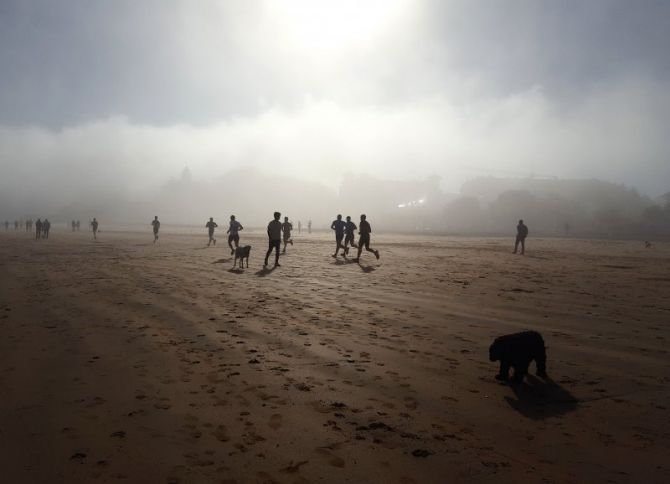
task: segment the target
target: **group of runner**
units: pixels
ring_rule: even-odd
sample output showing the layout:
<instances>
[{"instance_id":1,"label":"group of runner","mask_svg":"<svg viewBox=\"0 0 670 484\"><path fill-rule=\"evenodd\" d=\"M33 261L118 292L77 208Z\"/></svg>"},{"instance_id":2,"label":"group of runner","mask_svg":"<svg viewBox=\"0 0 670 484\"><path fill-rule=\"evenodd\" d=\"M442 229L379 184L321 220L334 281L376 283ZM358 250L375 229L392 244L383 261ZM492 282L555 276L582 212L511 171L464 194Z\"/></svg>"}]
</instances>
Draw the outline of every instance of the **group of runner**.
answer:
<instances>
[{"instance_id":1,"label":"group of runner","mask_svg":"<svg viewBox=\"0 0 670 484\"><path fill-rule=\"evenodd\" d=\"M350 216L346 216L346 222L342 220L342 215L337 215L337 219L330 226L335 231L336 241L336 250L332 257L337 257L342 248L342 256L346 258L350 247L358 248L358 254L354 261L359 261L363 248L372 253L379 259L379 251L370 247L370 235L372 231L369 223L366 219L366 215L361 215L360 222L360 228L352 221ZM264 262L264 268L268 265L269 258L273 251L275 252L275 267L280 267L279 261L280 253L285 254L288 245L293 245L292 233L293 225L286 215L281 223L281 212L275 212L273 219L267 226L268 246ZM228 236L228 243L232 256L238 247L240 238L239 233L244 228L234 215L231 215L227 232ZM208 231L208 242L207 246L216 245L215 231L218 225L211 216L204 226ZM154 243L158 242L160 225L157 215L151 223L154 235ZM359 241L356 245L355 236L355 231L359 229ZM312 224L311 219L308 223L308 230L311 234ZM298 229L300 232L302 224L298 221Z\"/></svg>"},{"instance_id":2,"label":"group of runner","mask_svg":"<svg viewBox=\"0 0 670 484\"><path fill-rule=\"evenodd\" d=\"M354 261L359 261L363 248L367 251L373 253L378 260L380 258L379 251L370 247L370 235L372 231L371 227L364 213L360 217L359 227L352 221L350 216L346 216L346 222L342 220L342 215L338 214L336 219L331 223L331 229L335 231L336 243L336 249L332 257L336 259L341 248L342 250L342 256L346 258L350 247L358 248L358 254ZM359 240L357 245L355 242L355 231L359 229Z\"/></svg>"}]
</instances>

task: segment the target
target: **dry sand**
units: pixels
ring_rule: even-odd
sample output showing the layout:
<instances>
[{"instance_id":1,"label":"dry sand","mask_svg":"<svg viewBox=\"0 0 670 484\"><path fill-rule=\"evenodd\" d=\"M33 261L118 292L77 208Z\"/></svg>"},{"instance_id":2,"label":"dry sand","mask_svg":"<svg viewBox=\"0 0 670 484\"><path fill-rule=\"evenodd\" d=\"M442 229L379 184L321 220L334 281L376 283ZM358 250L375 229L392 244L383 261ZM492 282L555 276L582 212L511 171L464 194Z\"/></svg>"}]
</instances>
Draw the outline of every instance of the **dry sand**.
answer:
<instances>
[{"instance_id":1,"label":"dry sand","mask_svg":"<svg viewBox=\"0 0 670 484\"><path fill-rule=\"evenodd\" d=\"M35 241L29 233L0 232L0 481L10 483L97 482L187 483L320 482L337 483L524 482L670 482L669 386L670 246L662 244L646 251L641 242L529 239L526 257L511 255L511 239L373 235L373 245L381 249L381 261L366 253L360 265L330 258L334 245L329 234L299 235L277 271L260 272L266 241L262 233L242 233L242 242L252 244L251 268L235 273L222 235L217 247L205 248L206 235L165 233L154 247L151 233L103 232L95 243L88 233L53 232L49 241ZM495 336L528 328L542 332L548 347L549 385L530 375L526 384L514 387L494 381L497 365L488 361L488 347Z\"/></svg>"}]
</instances>

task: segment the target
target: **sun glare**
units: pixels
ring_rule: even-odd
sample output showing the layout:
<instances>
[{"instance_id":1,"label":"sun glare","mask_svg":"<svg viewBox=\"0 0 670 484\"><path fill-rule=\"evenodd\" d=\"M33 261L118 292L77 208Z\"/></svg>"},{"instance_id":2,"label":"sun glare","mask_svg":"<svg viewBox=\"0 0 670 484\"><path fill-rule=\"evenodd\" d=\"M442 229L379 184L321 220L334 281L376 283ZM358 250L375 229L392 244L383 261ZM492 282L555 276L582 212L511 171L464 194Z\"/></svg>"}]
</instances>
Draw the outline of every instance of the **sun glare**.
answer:
<instances>
[{"instance_id":1,"label":"sun glare","mask_svg":"<svg viewBox=\"0 0 670 484\"><path fill-rule=\"evenodd\" d=\"M406 0L288 0L280 2L270 2L269 7L274 20L279 22L286 40L304 49L311 50L332 52L369 44L389 27L393 20L399 16L403 6L407 4Z\"/></svg>"}]
</instances>

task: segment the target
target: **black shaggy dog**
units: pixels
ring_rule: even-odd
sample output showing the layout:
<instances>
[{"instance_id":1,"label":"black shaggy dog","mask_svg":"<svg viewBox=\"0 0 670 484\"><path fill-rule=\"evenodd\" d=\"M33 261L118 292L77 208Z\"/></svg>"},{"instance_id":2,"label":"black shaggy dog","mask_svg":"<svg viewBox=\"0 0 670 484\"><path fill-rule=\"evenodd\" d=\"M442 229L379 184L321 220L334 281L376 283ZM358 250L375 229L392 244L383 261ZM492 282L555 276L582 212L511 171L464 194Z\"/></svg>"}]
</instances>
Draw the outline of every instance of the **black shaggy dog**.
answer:
<instances>
[{"instance_id":1,"label":"black shaggy dog","mask_svg":"<svg viewBox=\"0 0 670 484\"><path fill-rule=\"evenodd\" d=\"M244 268L244 261L246 258L247 264L248 269L248 263L250 254L251 246L247 245L242 247L235 247L235 256L233 268L235 267L239 259L239 267Z\"/></svg>"},{"instance_id":2,"label":"black shaggy dog","mask_svg":"<svg viewBox=\"0 0 670 484\"><path fill-rule=\"evenodd\" d=\"M546 354L544 341L542 337L538 332L532 331L526 331L502 336L495 339L489 350L490 361L500 361L500 369L499 374L494 377L498 380L509 380L509 372L510 366L514 368L513 382L518 383L522 382L532 360L535 360L537 375L543 378L546 378Z\"/></svg>"}]
</instances>

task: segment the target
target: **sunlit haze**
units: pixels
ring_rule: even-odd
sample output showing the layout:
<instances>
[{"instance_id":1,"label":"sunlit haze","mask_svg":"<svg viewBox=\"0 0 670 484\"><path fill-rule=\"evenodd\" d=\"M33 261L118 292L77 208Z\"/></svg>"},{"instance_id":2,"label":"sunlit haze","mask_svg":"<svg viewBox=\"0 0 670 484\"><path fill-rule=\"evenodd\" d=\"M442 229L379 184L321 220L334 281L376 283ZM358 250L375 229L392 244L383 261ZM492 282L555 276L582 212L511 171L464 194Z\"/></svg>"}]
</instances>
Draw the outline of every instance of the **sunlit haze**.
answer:
<instances>
[{"instance_id":1,"label":"sunlit haze","mask_svg":"<svg viewBox=\"0 0 670 484\"><path fill-rule=\"evenodd\" d=\"M436 174L443 192L458 194L464 182L481 176L586 179L595 178L633 188L653 198L669 190L670 65L666 50L670 6L662 2L570 2L568 6L521 1L482 3L459 1L219 1L73 2L3 2L0 8L0 163L3 204L24 215L35 209L23 187L36 186L44 201L58 206L89 201L91 196L146 198L188 166L195 181L212 181L234 169L247 168L321 184L337 192L346 174L369 175L382 180L423 180Z\"/></svg>"}]
</instances>

